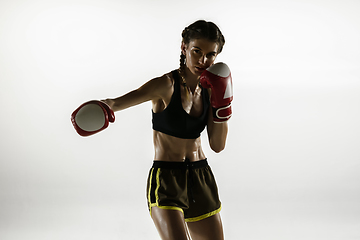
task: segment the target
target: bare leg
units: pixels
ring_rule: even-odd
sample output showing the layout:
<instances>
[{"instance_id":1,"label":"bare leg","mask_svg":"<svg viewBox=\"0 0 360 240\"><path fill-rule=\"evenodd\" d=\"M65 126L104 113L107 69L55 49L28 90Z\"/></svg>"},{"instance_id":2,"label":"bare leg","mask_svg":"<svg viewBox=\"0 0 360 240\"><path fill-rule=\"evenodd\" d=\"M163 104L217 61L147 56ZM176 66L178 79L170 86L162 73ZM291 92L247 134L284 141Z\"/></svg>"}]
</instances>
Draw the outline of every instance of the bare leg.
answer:
<instances>
[{"instance_id":1,"label":"bare leg","mask_svg":"<svg viewBox=\"0 0 360 240\"><path fill-rule=\"evenodd\" d=\"M157 207L152 207L152 218L161 238L164 240L190 240L189 236L185 222L184 217L182 212L177 210L169 210L161 209Z\"/></svg>"},{"instance_id":2,"label":"bare leg","mask_svg":"<svg viewBox=\"0 0 360 240\"><path fill-rule=\"evenodd\" d=\"M223 229L220 215L219 213L215 214L215 215L205 219L195 222L189 222L187 223L190 233L191 236L193 240L224 240Z\"/></svg>"}]
</instances>

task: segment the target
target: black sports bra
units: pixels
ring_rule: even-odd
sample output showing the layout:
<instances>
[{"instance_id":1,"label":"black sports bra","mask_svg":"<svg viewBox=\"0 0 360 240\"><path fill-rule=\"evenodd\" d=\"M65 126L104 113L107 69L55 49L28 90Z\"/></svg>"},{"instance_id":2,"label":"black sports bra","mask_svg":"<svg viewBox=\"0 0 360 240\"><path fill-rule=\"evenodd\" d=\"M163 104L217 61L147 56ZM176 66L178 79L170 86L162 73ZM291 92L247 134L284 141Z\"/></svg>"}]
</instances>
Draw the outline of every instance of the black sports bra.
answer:
<instances>
[{"instance_id":1,"label":"black sports bra","mask_svg":"<svg viewBox=\"0 0 360 240\"><path fill-rule=\"evenodd\" d=\"M169 104L162 112L156 113L152 112L152 117L153 129L160 132L176 137L186 139L195 139L199 137L201 133L204 129L207 124L209 103L209 98L208 91L201 86L202 92L203 112L200 117L195 117L188 114L183 108L181 100L180 83L180 77L178 71L174 70L172 73L174 80L174 91Z\"/></svg>"}]
</instances>

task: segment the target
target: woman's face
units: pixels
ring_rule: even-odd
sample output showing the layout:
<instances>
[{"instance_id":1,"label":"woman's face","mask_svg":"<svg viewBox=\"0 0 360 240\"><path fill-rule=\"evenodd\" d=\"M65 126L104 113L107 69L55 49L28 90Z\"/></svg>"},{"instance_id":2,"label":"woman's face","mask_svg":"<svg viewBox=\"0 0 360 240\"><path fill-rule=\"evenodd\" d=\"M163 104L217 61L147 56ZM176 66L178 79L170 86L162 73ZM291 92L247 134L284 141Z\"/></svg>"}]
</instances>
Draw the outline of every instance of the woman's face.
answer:
<instances>
[{"instance_id":1,"label":"woman's face","mask_svg":"<svg viewBox=\"0 0 360 240\"><path fill-rule=\"evenodd\" d=\"M182 43L182 52L186 57L186 65L190 72L195 75L200 76L203 71L213 64L218 54L218 43L210 41L206 39L195 39L186 44Z\"/></svg>"}]
</instances>

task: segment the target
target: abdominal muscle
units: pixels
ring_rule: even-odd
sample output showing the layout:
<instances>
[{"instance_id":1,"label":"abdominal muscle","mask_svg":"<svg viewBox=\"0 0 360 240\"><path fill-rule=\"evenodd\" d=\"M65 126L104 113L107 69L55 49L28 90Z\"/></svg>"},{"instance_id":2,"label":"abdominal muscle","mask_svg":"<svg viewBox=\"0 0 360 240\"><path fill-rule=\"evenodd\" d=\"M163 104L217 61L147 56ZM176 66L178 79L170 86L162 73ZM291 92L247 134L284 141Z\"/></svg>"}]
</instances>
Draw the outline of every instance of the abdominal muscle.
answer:
<instances>
[{"instance_id":1,"label":"abdominal muscle","mask_svg":"<svg viewBox=\"0 0 360 240\"><path fill-rule=\"evenodd\" d=\"M201 140L199 136L197 139L183 139L171 136L160 132L153 129L153 137L155 154L154 161L184 162L186 158L187 159L192 162L202 160L206 158L204 153L201 147Z\"/></svg>"}]
</instances>

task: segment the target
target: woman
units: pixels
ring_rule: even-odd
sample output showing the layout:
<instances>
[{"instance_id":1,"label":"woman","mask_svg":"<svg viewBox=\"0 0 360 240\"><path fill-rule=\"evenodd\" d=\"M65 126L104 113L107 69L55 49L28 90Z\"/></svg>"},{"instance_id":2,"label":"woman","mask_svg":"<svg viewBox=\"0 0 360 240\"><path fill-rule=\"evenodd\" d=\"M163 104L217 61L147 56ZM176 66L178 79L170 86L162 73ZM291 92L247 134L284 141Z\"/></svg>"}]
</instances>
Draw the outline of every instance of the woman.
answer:
<instances>
[{"instance_id":1,"label":"woman","mask_svg":"<svg viewBox=\"0 0 360 240\"><path fill-rule=\"evenodd\" d=\"M153 119L153 137L155 153L153 166L150 170L147 187L147 196L150 213L156 227L162 239L189 239L188 229L193 240L204 239L224 239L221 219L219 214L221 207L214 178L201 146L200 134L206 125L209 138L209 143L212 150L219 152L224 149L228 130L227 122L214 123L210 102L211 90L205 89L199 84L200 76L204 70L213 64L217 56L222 50L225 40L220 30L214 23L200 20L185 28L182 33L180 68L155 79L149 81L139 88L115 99L107 99L103 101L109 105L113 111L119 111L147 101L152 101Z\"/></svg>"}]
</instances>

